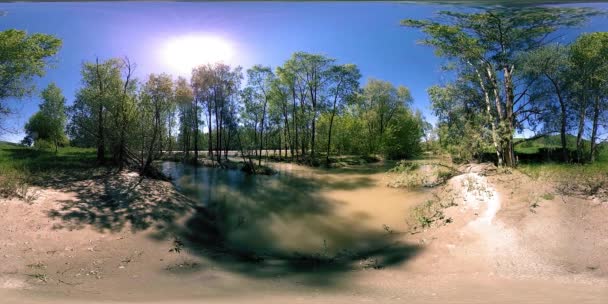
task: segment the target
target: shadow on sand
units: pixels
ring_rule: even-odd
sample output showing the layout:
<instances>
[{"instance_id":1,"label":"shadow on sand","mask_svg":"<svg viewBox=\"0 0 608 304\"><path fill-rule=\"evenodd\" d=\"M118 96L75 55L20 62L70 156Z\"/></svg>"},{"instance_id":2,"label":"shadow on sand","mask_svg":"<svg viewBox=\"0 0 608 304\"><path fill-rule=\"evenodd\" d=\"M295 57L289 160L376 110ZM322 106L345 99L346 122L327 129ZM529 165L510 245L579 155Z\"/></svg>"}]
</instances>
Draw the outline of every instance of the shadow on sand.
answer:
<instances>
[{"instance_id":1,"label":"shadow on sand","mask_svg":"<svg viewBox=\"0 0 608 304\"><path fill-rule=\"evenodd\" d=\"M420 246L407 244L399 240L400 234L386 232L382 228L372 229L359 225L356 218L349 218L336 214L335 207L339 202L328 201L319 194L319 189L329 188L345 190L371 186L371 180L364 177L334 181L322 181L285 174L280 177L247 176L235 170L231 178L221 178L212 174L226 174L224 170L207 168L203 176L188 176L195 179L186 185L205 185L205 189L188 189L183 185L179 191L197 197L196 201L176 191L170 184L144 179L128 174L106 175L99 178L74 183L65 190L77 193L77 201L63 201L61 207L48 213L51 218L58 220L56 229L78 229L89 225L101 232L115 232L130 228L134 232L150 229L152 238L161 241L172 241L181 248L208 261L216 266L242 275L261 278L295 276L303 283L318 286L334 286L345 279L345 274L355 269L392 267L405 262L421 250ZM201 198L200 191L206 195Z\"/></svg>"}]
</instances>

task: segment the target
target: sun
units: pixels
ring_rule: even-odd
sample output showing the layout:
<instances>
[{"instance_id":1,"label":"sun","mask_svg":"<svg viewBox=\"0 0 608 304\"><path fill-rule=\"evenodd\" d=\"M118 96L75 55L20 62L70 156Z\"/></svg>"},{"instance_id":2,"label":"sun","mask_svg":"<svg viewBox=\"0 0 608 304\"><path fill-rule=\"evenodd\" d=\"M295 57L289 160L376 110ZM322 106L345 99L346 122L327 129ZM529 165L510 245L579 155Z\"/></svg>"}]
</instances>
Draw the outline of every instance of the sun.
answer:
<instances>
[{"instance_id":1,"label":"sun","mask_svg":"<svg viewBox=\"0 0 608 304\"><path fill-rule=\"evenodd\" d=\"M167 66L175 73L184 75L188 75L194 67L202 64L220 62L228 63L233 56L234 52L232 45L226 40L220 37L207 35L188 35L175 37L167 41L162 50L162 59Z\"/></svg>"}]
</instances>

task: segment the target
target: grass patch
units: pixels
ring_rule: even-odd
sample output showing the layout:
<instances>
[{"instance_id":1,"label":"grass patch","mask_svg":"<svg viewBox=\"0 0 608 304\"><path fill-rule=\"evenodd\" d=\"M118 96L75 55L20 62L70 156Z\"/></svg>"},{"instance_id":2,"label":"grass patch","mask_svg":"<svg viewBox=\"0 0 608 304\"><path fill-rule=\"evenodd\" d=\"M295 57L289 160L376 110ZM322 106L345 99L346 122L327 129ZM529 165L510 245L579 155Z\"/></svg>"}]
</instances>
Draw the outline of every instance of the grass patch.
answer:
<instances>
[{"instance_id":1,"label":"grass patch","mask_svg":"<svg viewBox=\"0 0 608 304\"><path fill-rule=\"evenodd\" d=\"M95 149L87 149L71 147L65 147L59 148L58 152L42 150L5 142L0 142L0 196L5 198L10 197L18 197L29 201L33 201L35 195L29 190L29 185L44 185L54 181L60 176L67 176L71 178L82 177L90 177L90 170L96 167L96 153Z\"/></svg>"},{"instance_id":2,"label":"grass patch","mask_svg":"<svg viewBox=\"0 0 608 304\"><path fill-rule=\"evenodd\" d=\"M389 169L387 173L391 175L391 179L386 185L393 188L409 187L407 188L426 187L435 187L444 183L452 177L458 174L458 170L448 165L438 162L412 161L399 161L393 168Z\"/></svg>"},{"instance_id":3,"label":"grass patch","mask_svg":"<svg viewBox=\"0 0 608 304\"><path fill-rule=\"evenodd\" d=\"M541 196L541 198L543 198L545 200L553 200L555 197L553 193L546 193Z\"/></svg>"},{"instance_id":4,"label":"grass patch","mask_svg":"<svg viewBox=\"0 0 608 304\"><path fill-rule=\"evenodd\" d=\"M395 166L396 167L391 168L388 172L393 173L405 173L413 171L419 168L420 166L418 163L404 160L400 160L402 161L397 162Z\"/></svg>"},{"instance_id":5,"label":"grass patch","mask_svg":"<svg viewBox=\"0 0 608 304\"><path fill-rule=\"evenodd\" d=\"M518 169L523 173L534 179L548 181L554 183L558 194L564 195L589 196L596 196L608 199L608 160L603 159L591 164L563 164L557 163L531 164L521 165ZM546 193L543 198L549 200L549 197L545 198Z\"/></svg>"},{"instance_id":6,"label":"grass patch","mask_svg":"<svg viewBox=\"0 0 608 304\"><path fill-rule=\"evenodd\" d=\"M431 228L433 224L446 225L453 222L453 219L445 216L444 209L454 206L458 205L452 200L448 202L443 202L436 199L434 200L428 200L414 207L411 213L411 218L415 223L412 229L412 233L429 228Z\"/></svg>"}]
</instances>

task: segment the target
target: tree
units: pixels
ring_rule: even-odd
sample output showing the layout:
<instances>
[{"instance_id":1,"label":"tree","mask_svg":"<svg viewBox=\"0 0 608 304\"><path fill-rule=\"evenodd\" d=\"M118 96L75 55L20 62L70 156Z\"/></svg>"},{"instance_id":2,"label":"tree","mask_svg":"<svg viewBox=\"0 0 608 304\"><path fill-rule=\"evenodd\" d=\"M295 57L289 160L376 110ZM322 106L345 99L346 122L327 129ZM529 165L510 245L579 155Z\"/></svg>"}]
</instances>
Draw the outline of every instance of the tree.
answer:
<instances>
[{"instance_id":1,"label":"tree","mask_svg":"<svg viewBox=\"0 0 608 304\"><path fill-rule=\"evenodd\" d=\"M171 76L164 74L157 75L151 74L142 89L141 96L141 100L139 104L139 109L141 125L144 141L141 152L143 164L141 169L143 174L150 170L150 165L155 158L154 156L155 152L160 150L162 132L166 118L170 112L172 101L173 103L173 82Z\"/></svg>"},{"instance_id":2,"label":"tree","mask_svg":"<svg viewBox=\"0 0 608 304\"><path fill-rule=\"evenodd\" d=\"M475 76L461 73L456 80L444 86L433 86L428 89L432 109L438 121L439 145L450 153L455 161L464 161L481 156L485 150L495 148L485 143L495 143L493 140L495 136L492 117L487 110L488 101L485 97L485 91L481 90L480 86L475 84L477 80Z\"/></svg>"},{"instance_id":3,"label":"tree","mask_svg":"<svg viewBox=\"0 0 608 304\"><path fill-rule=\"evenodd\" d=\"M100 165L105 162L105 152L110 147L115 161L119 163L126 161L125 157L128 133L135 120L135 92L138 84L130 78L134 67L127 59L114 58L100 63L98 59L93 63L89 62L82 65L82 87L77 91L75 103L69 108L70 120L68 131L72 140L81 145L89 146L93 143L97 150L97 161ZM124 73L125 79L122 78Z\"/></svg>"},{"instance_id":4,"label":"tree","mask_svg":"<svg viewBox=\"0 0 608 304\"><path fill-rule=\"evenodd\" d=\"M568 154L566 136L571 123L570 114L572 105L571 104L570 97L572 84L571 63L569 59L570 48L556 44L544 46L526 53L522 54L520 61L522 68L522 73L526 76L530 78L533 85L533 90L542 97L547 99L544 104L544 108L542 122L545 130L544 134L550 134L559 129L561 144L562 161L568 162ZM556 112L560 114L557 116L552 114ZM541 81L544 79L548 81Z\"/></svg>"},{"instance_id":5,"label":"tree","mask_svg":"<svg viewBox=\"0 0 608 304\"><path fill-rule=\"evenodd\" d=\"M387 127L398 112L409 106L413 100L408 89L403 86L395 87L389 82L376 79L369 79L363 89L361 97L361 106L362 114L367 125L367 130L369 138L369 152L376 151L380 146L382 137Z\"/></svg>"},{"instance_id":6,"label":"tree","mask_svg":"<svg viewBox=\"0 0 608 304\"><path fill-rule=\"evenodd\" d=\"M40 77L45 74L45 69L51 64L53 56L58 52L62 44L61 40L51 35L41 34L33 34L29 35L24 31L12 29L0 32L0 116L6 116L12 113L11 109L4 103L8 98L21 98L31 93L34 88L32 81L36 76ZM2 126L0 120L0 131L6 131Z\"/></svg>"},{"instance_id":7,"label":"tree","mask_svg":"<svg viewBox=\"0 0 608 304\"><path fill-rule=\"evenodd\" d=\"M516 79L520 67L516 63L516 59L519 54L533 50L545 44L549 36L559 28L578 25L584 22L586 18L597 13L593 10L581 8L533 7L525 8L511 8L500 7L469 13L443 11L439 13L440 21L428 20L403 20L401 25L421 29L427 36L421 43L435 47L437 55L447 57L457 64L470 66L477 76L487 101L487 105L491 107L487 114L496 113L492 118L498 122L495 130L497 141L495 145L500 163L504 162L507 166L515 166L515 161L513 136L516 128L523 125L534 111L527 107L526 86L518 86ZM493 96L494 103L490 102Z\"/></svg>"},{"instance_id":8,"label":"tree","mask_svg":"<svg viewBox=\"0 0 608 304\"><path fill-rule=\"evenodd\" d=\"M420 139L423 135L422 128L423 121L420 114L414 115L409 111L402 108L395 116L391 123L387 125L386 130L383 132L380 151L389 159L404 159L411 158L418 155L421 150L420 143Z\"/></svg>"},{"instance_id":9,"label":"tree","mask_svg":"<svg viewBox=\"0 0 608 304\"><path fill-rule=\"evenodd\" d=\"M196 121L194 106L196 107L195 101L191 87L186 79L179 76L175 84L175 99L178 108L179 126L180 124L179 133L179 141L182 146L182 150L186 158L188 157L191 149L191 142L194 131L194 126L199 124Z\"/></svg>"},{"instance_id":10,"label":"tree","mask_svg":"<svg viewBox=\"0 0 608 304\"><path fill-rule=\"evenodd\" d=\"M344 65L338 65L334 66L329 70L331 86L330 91L330 98L332 98L330 109L330 118L328 131L327 144L326 165L329 165L329 158L331 150L331 144L332 130L335 116L346 104L349 99L352 99L354 94L356 94L359 86L359 81L361 75L356 65L352 64L346 64Z\"/></svg>"},{"instance_id":11,"label":"tree","mask_svg":"<svg viewBox=\"0 0 608 304\"><path fill-rule=\"evenodd\" d=\"M25 127L26 133L26 137L32 138L35 144L41 140L47 141L53 144L57 153L59 146L67 143L67 137L65 134L66 120L67 120L65 104L65 98L62 94L61 90L54 83L50 83L41 93L42 101L39 111L31 117Z\"/></svg>"},{"instance_id":12,"label":"tree","mask_svg":"<svg viewBox=\"0 0 608 304\"><path fill-rule=\"evenodd\" d=\"M265 67L260 65L256 65L247 70L248 80L248 92L246 100L246 108L254 113L255 120L254 129L254 133L260 134L255 136L257 142L259 147L258 162L259 167L261 164L261 158L264 145L264 127L266 123L267 109L268 103L271 95L272 85L275 77L270 67Z\"/></svg>"},{"instance_id":13,"label":"tree","mask_svg":"<svg viewBox=\"0 0 608 304\"><path fill-rule=\"evenodd\" d=\"M573 75L576 80L576 89L578 89L579 123L577 135L577 148L579 159L582 158L582 138L585 122L586 113L589 106L592 116L591 123L592 129L590 139L590 146L589 161L594 162L597 152L597 143L600 120L608 107L608 32L600 32L596 33L583 34L572 45L571 57L573 69Z\"/></svg>"}]
</instances>

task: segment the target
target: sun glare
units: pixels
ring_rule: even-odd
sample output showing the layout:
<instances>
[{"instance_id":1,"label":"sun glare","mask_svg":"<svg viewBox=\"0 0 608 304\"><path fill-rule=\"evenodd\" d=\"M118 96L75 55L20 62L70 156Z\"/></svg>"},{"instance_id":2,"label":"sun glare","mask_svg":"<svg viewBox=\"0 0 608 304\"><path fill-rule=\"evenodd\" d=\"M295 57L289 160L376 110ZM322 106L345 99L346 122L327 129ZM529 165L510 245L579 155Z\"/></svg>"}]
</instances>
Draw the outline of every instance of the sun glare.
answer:
<instances>
[{"instance_id":1,"label":"sun glare","mask_svg":"<svg viewBox=\"0 0 608 304\"><path fill-rule=\"evenodd\" d=\"M162 57L166 65L170 67L172 72L180 74L189 74L192 68L198 65L202 64L218 62L222 61L228 63L233 55L233 49L229 42L224 39L215 36L193 35L181 36L173 38L167 42L163 49Z\"/></svg>"}]
</instances>

